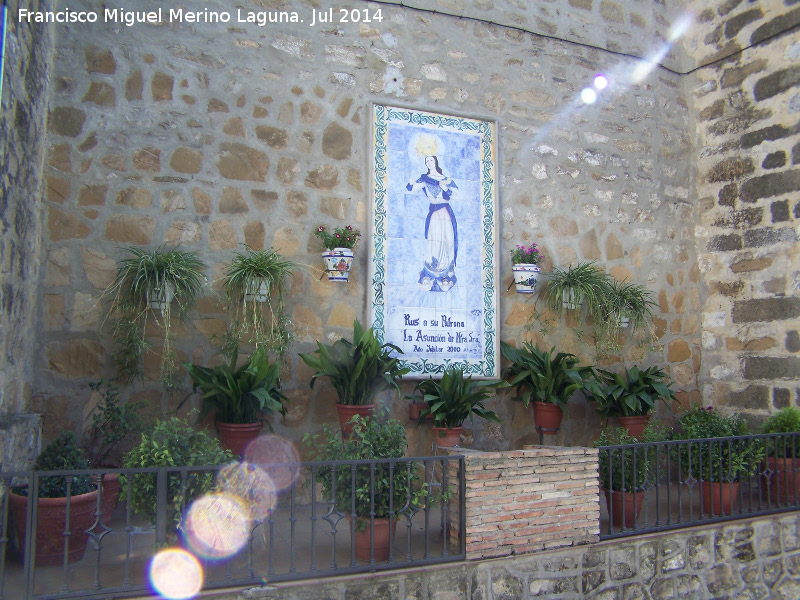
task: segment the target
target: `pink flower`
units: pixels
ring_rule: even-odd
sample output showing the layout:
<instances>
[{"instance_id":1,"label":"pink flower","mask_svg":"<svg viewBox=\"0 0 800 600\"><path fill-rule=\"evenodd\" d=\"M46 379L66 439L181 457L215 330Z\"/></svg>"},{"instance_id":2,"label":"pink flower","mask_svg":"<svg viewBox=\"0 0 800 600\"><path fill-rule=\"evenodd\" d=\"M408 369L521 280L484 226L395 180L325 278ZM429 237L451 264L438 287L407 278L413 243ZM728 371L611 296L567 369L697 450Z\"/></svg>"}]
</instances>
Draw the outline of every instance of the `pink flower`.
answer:
<instances>
[{"instance_id":1,"label":"pink flower","mask_svg":"<svg viewBox=\"0 0 800 600\"><path fill-rule=\"evenodd\" d=\"M323 232L324 230L324 226L319 226L318 228L318 232Z\"/></svg>"}]
</instances>

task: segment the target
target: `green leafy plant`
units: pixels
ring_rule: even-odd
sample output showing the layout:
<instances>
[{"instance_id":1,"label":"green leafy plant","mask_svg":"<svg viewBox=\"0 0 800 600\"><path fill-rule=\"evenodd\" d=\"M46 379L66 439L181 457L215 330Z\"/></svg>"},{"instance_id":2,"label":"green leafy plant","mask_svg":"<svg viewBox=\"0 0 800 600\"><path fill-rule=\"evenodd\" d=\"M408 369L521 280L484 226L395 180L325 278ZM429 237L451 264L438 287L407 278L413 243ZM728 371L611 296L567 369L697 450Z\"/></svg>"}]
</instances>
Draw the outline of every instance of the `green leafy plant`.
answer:
<instances>
[{"instance_id":1,"label":"green leafy plant","mask_svg":"<svg viewBox=\"0 0 800 600\"><path fill-rule=\"evenodd\" d=\"M217 366L212 368L188 363L183 363L193 382L193 391L201 391L203 403L199 417L201 421L210 411L215 410L215 421L233 424L245 424L259 422L264 412L275 412L285 415L287 398L280 390L280 362L271 363L266 348L261 348L256 350L242 367L236 368L236 355L230 364Z\"/></svg>"},{"instance_id":2,"label":"green leafy plant","mask_svg":"<svg viewBox=\"0 0 800 600\"><path fill-rule=\"evenodd\" d=\"M142 356L149 347L145 334L147 321L156 304L160 307L161 317L160 323L164 330L164 340L162 349L160 381L163 389L174 392L180 382L175 352L173 347L174 337L172 330L172 299L176 300L179 310L178 317L182 320L187 310L192 307L204 284L203 265L195 253L163 246L151 251L135 247L124 248L129 255L117 262L117 274L115 280L106 292L112 299L108 315L117 315L113 331L117 345L115 357L120 379L129 382L141 376Z\"/></svg>"},{"instance_id":3,"label":"green leafy plant","mask_svg":"<svg viewBox=\"0 0 800 600\"><path fill-rule=\"evenodd\" d=\"M427 407L420 412L420 422L426 415L433 415L434 426L449 428L462 427L468 417L472 420L475 415L496 423L501 422L496 413L485 408L483 403L492 397L492 390L510 386L504 381L482 380L473 381L471 376L465 378L463 368L452 366L445 369L440 380L429 379L418 382L413 390L423 393L406 397L412 400L427 403Z\"/></svg>"},{"instance_id":4,"label":"green leafy plant","mask_svg":"<svg viewBox=\"0 0 800 600\"><path fill-rule=\"evenodd\" d=\"M323 248L327 250L331 250L335 248L343 248L354 249L358 243L361 233L350 225L343 228L335 228L332 233L327 230L325 226L319 225L313 233L322 241Z\"/></svg>"},{"instance_id":5,"label":"green leafy plant","mask_svg":"<svg viewBox=\"0 0 800 600\"><path fill-rule=\"evenodd\" d=\"M585 380L592 374L591 366L579 367L577 357L572 354L558 352L554 357L555 347L546 352L529 343L525 343L522 349L515 348L501 341L501 353L512 363L503 371L503 377L512 387L516 387L517 396L511 399L521 401L527 406L532 401L554 403L566 412L568 399L576 392L583 389Z\"/></svg>"},{"instance_id":6,"label":"green leafy plant","mask_svg":"<svg viewBox=\"0 0 800 600\"><path fill-rule=\"evenodd\" d=\"M86 435L85 452L88 459L90 468L96 468L107 463L108 458L118 445L126 438L140 432L143 422L139 412L148 405L145 401L121 403L119 397L119 391L116 385L101 380L97 382L90 382L89 386L92 391L100 394L100 399L92 415L92 420Z\"/></svg>"},{"instance_id":7,"label":"green leafy plant","mask_svg":"<svg viewBox=\"0 0 800 600\"><path fill-rule=\"evenodd\" d=\"M594 443L594 447L599 449L599 475L600 483L606 490L621 491L642 491L654 477L654 466L666 458L666 451L659 452L655 446L639 446L635 444L659 442L667 440L669 436L668 430L660 424L652 423L645 430L643 436L638 439L630 435L625 428L615 426L605 428ZM605 448L609 446L626 446L623 448Z\"/></svg>"},{"instance_id":8,"label":"green leafy plant","mask_svg":"<svg viewBox=\"0 0 800 600\"><path fill-rule=\"evenodd\" d=\"M50 442L36 459L34 469L38 471L64 471L83 470L89 468L89 462L78 444L74 433L62 431L59 436ZM67 478L63 476L45 476L40 479L39 488L39 498L59 498L67 496ZM96 489L90 475L79 475L73 477L70 492L71 497L88 493ZM19 490L27 496L27 489Z\"/></svg>"},{"instance_id":9,"label":"green leafy plant","mask_svg":"<svg viewBox=\"0 0 800 600\"><path fill-rule=\"evenodd\" d=\"M708 440L706 441L692 441L677 446L680 469L684 477L713 482L732 482L744 477L752 476L756 471L760 460L765 456L763 445L756 439L718 440L713 438L744 436L749 434L748 426L741 414L724 415L715 409L695 406L680 415L679 428L673 438L680 440Z\"/></svg>"},{"instance_id":10,"label":"green leafy plant","mask_svg":"<svg viewBox=\"0 0 800 600\"><path fill-rule=\"evenodd\" d=\"M565 269L559 267L555 267L543 292L542 296L548 308L556 314L562 314L565 309L576 310L583 304L588 315L598 320L602 318L605 299L609 294L611 278L593 262L584 262L574 266L569 266Z\"/></svg>"},{"instance_id":11,"label":"green leafy plant","mask_svg":"<svg viewBox=\"0 0 800 600\"><path fill-rule=\"evenodd\" d=\"M510 251L511 259L513 264L537 264L543 259L543 254L535 243L529 246L516 245L516 247Z\"/></svg>"},{"instance_id":12,"label":"green leafy plant","mask_svg":"<svg viewBox=\"0 0 800 600\"><path fill-rule=\"evenodd\" d=\"M760 430L762 434L779 434L800 433L800 409L793 406L787 406L771 416L762 423ZM797 458L800 454L800 440L795 436L779 436L764 440L768 451L769 455L784 458Z\"/></svg>"},{"instance_id":13,"label":"green leafy plant","mask_svg":"<svg viewBox=\"0 0 800 600\"><path fill-rule=\"evenodd\" d=\"M369 519L371 511L371 500L373 495L375 518L392 518L401 508L416 509L425 495L425 487L419 483L419 473L408 463L395 463L390 476L389 463L375 465L373 477L369 464L357 465L352 473L350 466L322 466L318 469L317 479L326 491L333 494L332 499L337 509L347 514L351 512L354 495L356 516L363 519ZM339 431L333 432L324 425L322 434L306 434L303 439L313 460L330 461L372 459L395 459L403 457L407 446L405 430L400 422L394 419L373 418L365 419L357 415L352 420L353 428L349 439L343 440ZM374 495L370 493L371 476L374 481ZM392 490L391 502L394 514L390 510L390 481Z\"/></svg>"},{"instance_id":14,"label":"green leafy plant","mask_svg":"<svg viewBox=\"0 0 800 600\"><path fill-rule=\"evenodd\" d=\"M317 350L311 353L298 355L306 364L316 371L309 384L312 388L319 377L329 378L336 392L340 404L351 405L367 405L375 403L376 396L381 392L392 389L399 391L399 379L410 371L406 368L401 367L398 359L392 353L403 354L399 347L389 343L381 344L371 327L365 331L359 322L355 321L353 327L353 342L342 338L328 346L317 341Z\"/></svg>"},{"instance_id":15,"label":"green leafy plant","mask_svg":"<svg viewBox=\"0 0 800 600\"><path fill-rule=\"evenodd\" d=\"M259 347L264 346L281 356L285 355L293 339L290 320L285 308L285 299L287 292L287 280L298 268L297 264L283 257L271 248L259 250L254 250L246 246L244 252L238 252L226 269L223 284L232 315L229 331L232 335L232 343L238 351L240 339L245 335L251 335L250 342Z\"/></svg>"},{"instance_id":16,"label":"green leafy plant","mask_svg":"<svg viewBox=\"0 0 800 600\"><path fill-rule=\"evenodd\" d=\"M609 277L607 293L602 300L603 304L602 311L606 318L604 321L610 321L618 327L623 325L623 320L627 319L633 330L645 324L652 316L652 309L657 306L652 291L643 286L628 282L621 282Z\"/></svg>"},{"instance_id":17,"label":"green leafy plant","mask_svg":"<svg viewBox=\"0 0 800 600\"><path fill-rule=\"evenodd\" d=\"M139 468L220 465L232 462L234 458L230 451L221 449L217 440L211 437L204 431L197 431L186 422L174 417L167 420L159 420L150 433L143 433L139 444L126 453L123 463L124 468ZM182 472L169 473L167 477L167 498L168 522L180 523L181 517L181 508L200 496L213 490L215 486L215 473L210 471L187 473L183 482ZM131 508L155 523L156 512L157 475L153 473L137 473L131 475ZM122 493L120 498L125 499L127 487L126 482L128 476L120 475Z\"/></svg>"},{"instance_id":18,"label":"green leafy plant","mask_svg":"<svg viewBox=\"0 0 800 600\"><path fill-rule=\"evenodd\" d=\"M604 419L613 416L646 416L659 399L669 408L669 402L676 399L675 394L666 382L667 374L662 370L654 366L641 370L635 365L621 373L616 373L601 369L593 371L593 377L587 380L584 391L588 399L595 402L597 411Z\"/></svg>"}]
</instances>

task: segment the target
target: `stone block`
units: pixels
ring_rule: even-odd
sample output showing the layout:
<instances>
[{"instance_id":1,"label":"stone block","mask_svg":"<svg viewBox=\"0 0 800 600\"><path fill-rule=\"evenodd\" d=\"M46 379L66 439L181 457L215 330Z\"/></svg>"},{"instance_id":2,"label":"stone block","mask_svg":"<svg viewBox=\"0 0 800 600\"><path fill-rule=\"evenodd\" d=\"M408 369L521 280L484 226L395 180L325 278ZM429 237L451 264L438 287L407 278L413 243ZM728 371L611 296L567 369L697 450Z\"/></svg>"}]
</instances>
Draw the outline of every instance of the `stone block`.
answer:
<instances>
[{"instance_id":1,"label":"stone block","mask_svg":"<svg viewBox=\"0 0 800 600\"><path fill-rule=\"evenodd\" d=\"M755 131L751 131L743 135L740 141L741 149L748 149L761 144L765 141L772 141L785 138L793 134L791 129L782 125L773 125Z\"/></svg>"},{"instance_id":2,"label":"stone block","mask_svg":"<svg viewBox=\"0 0 800 600\"><path fill-rule=\"evenodd\" d=\"M286 131L278 128L262 125L256 126L256 137L265 143L274 150L280 150L286 148L288 144L288 135Z\"/></svg>"},{"instance_id":3,"label":"stone block","mask_svg":"<svg viewBox=\"0 0 800 600\"><path fill-rule=\"evenodd\" d=\"M523 582L521 578L504 569L497 568L492 570L491 575L491 587L492 593L491 597L495 600L516 600L523 597Z\"/></svg>"},{"instance_id":4,"label":"stone block","mask_svg":"<svg viewBox=\"0 0 800 600\"><path fill-rule=\"evenodd\" d=\"M108 187L106 184L101 184L97 185L85 185L79 190L77 200L79 206L104 206Z\"/></svg>"},{"instance_id":5,"label":"stone block","mask_svg":"<svg viewBox=\"0 0 800 600\"><path fill-rule=\"evenodd\" d=\"M722 206L735 207L735 202L739 195L739 189L737 184L734 183L723 186L718 195L719 205Z\"/></svg>"},{"instance_id":6,"label":"stone block","mask_svg":"<svg viewBox=\"0 0 800 600\"><path fill-rule=\"evenodd\" d=\"M170 167L177 172L193 174L199 173L202 167L203 159L203 152L189 148L182 147L175 150L170 160Z\"/></svg>"},{"instance_id":7,"label":"stone block","mask_svg":"<svg viewBox=\"0 0 800 600\"><path fill-rule=\"evenodd\" d=\"M791 330L786 333L785 342L785 347L787 351L795 353L800 352L800 335L797 330Z\"/></svg>"},{"instance_id":8,"label":"stone block","mask_svg":"<svg viewBox=\"0 0 800 600\"><path fill-rule=\"evenodd\" d=\"M723 89L727 88L740 86L748 76L763 71L767 66L767 60L760 59L744 65L725 69L719 83Z\"/></svg>"},{"instance_id":9,"label":"stone block","mask_svg":"<svg viewBox=\"0 0 800 600\"><path fill-rule=\"evenodd\" d=\"M101 344L95 341L86 339L74 339L67 342L51 342L46 345L47 368L57 375L72 378L97 378L101 376L105 358L107 353Z\"/></svg>"},{"instance_id":10,"label":"stone block","mask_svg":"<svg viewBox=\"0 0 800 600\"><path fill-rule=\"evenodd\" d=\"M186 243L192 243L200 241L201 237L201 232L199 224L191 221L176 220L171 224L164 237L164 241L169 244L174 245Z\"/></svg>"},{"instance_id":11,"label":"stone block","mask_svg":"<svg viewBox=\"0 0 800 600\"><path fill-rule=\"evenodd\" d=\"M148 208L152 203L152 194L145 188L130 187L119 191L115 200L115 204L129 206L135 208Z\"/></svg>"},{"instance_id":12,"label":"stone block","mask_svg":"<svg viewBox=\"0 0 800 600\"><path fill-rule=\"evenodd\" d=\"M728 399L728 404L733 407L749 409L764 409L768 407L769 397L769 388L757 385L749 385L746 389L736 392L730 392Z\"/></svg>"},{"instance_id":13,"label":"stone block","mask_svg":"<svg viewBox=\"0 0 800 600\"><path fill-rule=\"evenodd\" d=\"M113 86L104 82L96 82L91 82L87 91L82 100L82 102L90 102L103 107L112 107L116 106L116 92Z\"/></svg>"},{"instance_id":14,"label":"stone block","mask_svg":"<svg viewBox=\"0 0 800 600\"><path fill-rule=\"evenodd\" d=\"M223 214L238 214L248 212L249 208L240 190L234 187L227 186L222 189L219 205L219 212Z\"/></svg>"},{"instance_id":15,"label":"stone block","mask_svg":"<svg viewBox=\"0 0 800 600\"><path fill-rule=\"evenodd\" d=\"M606 0L602 0L600 4L600 14L603 19L609 22L618 23L625 23L625 13L623 5L619 3Z\"/></svg>"},{"instance_id":16,"label":"stone block","mask_svg":"<svg viewBox=\"0 0 800 600\"><path fill-rule=\"evenodd\" d=\"M72 239L81 239L85 238L91 233L92 229L85 223L81 217L72 213L53 206L48 209L47 226L50 240L54 241Z\"/></svg>"},{"instance_id":17,"label":"stone block","mask_svg":"<svg viewBox=\"0 0 800 600\"><path fill-rule=\"evenodd\" d=\"M707 251L718 252L733 251L742 249L742 238L740 234L724 234L715 236L707 243Z\"/></svg>"},{"instance_id":18,"label":"stone block","mask_svg":"<svg viewBox=\"0 0 800 600\"><path fill-rule=\"evenodd\" d=\"M796 87L800 82L800 66L794 66L773 72L759 80L755 85L753 90L755 99L757 102L774 97L779 94Z\"/></svg>"},{"instance_id":19,"label":"stone block","mask_svg":"<svg viewBox=\"0 0 800 600\"><path fill-rule=\"evenodd\" d=\"M145 147L135 152L132 157L132 161L134 168L145 171L158 172L160 171L160 156L161 150L153 147Z\"/></svg>"},{"instance_id":20,"label":"stone block","mask_svg":"<svg viewBox=\"0 0 800 600\"><path fill-rule=\"evenodd\" d=\"M782 150L780 151L768 154L762 162L762 168L767 169L779 168L785 165L787 160L786 152Z\"/></svg>"},{"instance_id":21,"label":"stone block","mask_svg":"<svg viewBox=\"0 0 800 600\"><path fill-rule=\"evenodd\" d=\"M776 228L765 227L767 228L753 229L744 232L743 237L744 247L758 247L785 242L794 242L798 239L795 229L790 227Z\"/></svg>"},{"instance_id":22,"label":"stone block","mask_svg":"<svg viewBox=\"0 0 800 600\"><path fill-rule=\"evenodd\" d=\"M754 172L755 168L751 157L745 158L728 158L718 163L710 169L706 175L706 180L711 183L715 183L739 179Z\"/></svg>"},{"instance_id":23,"label":"stone block","mask_svg":"<svg viewBox=\"0 0 800 600\"><path fill-rule=\"evenodd\" d=\"M50 112L48 116L48 132L68 137L76 137L81 134L86 117L84 111L73 107L55 107Z\"/></svg>"},{"instance_id":24,"label":"stone block","mask_svg":"<svg viewBox=\"0 0 800 600\"><path fill-rule=\"evenodd\" d=\"M235 117L231 117L223 124L223 133L237 137L247 137L243 119L237 116Z\"/></svg>"},{"instance_id":25,"label":"stone block","mask_svg":"<svg viewBox=\"0 0 800 600\"><path fill-rule=\"evenodd\" d=\"M213 98L209 100L207 107L207 113L222 112L228 113L229 109L228 104L223 101L217 98Z\"/></svg>"},{"instance_id":26,"label":"stone block","mask_svg":"<svg viewBox=\"0 0 800 600\"><path fill-rule=\"evenodd\" d=\"M730 268L732 272L736 273L751 272L765 269L772 265L772 258L768 257L761 257L763 258L753 259L747 258L739 260L731 264Z\"/></svg>"},{"instance_id":27,"label":"stone block","mask_svg":"<svg viewBox=\"0 0 800 600\"><path fill-rule=\"evenodd\" d=\"M211 211L211 197L206 193L198 188L192 188L193 205L196 214L201 215L208 215Z\"/></svg>"},{"instance_id":28,"label":"stone block","mask_svg":"<svg viewBox=\"0 0 800 600\"><path fill-rule=\"evenodd\" d=\"M216 250L230 248L236 248L238 244L238 238L235 230L232 224L229 220L219 220L211 223L209 227L209 248Z\"/></svg>"},{"instance_id":29,"label":"stone block","mask_svg":"<svg viewBox=\"0 0 800 600\"><path fill-rule=\"evenodd\" d=\"M304 217L308 211L308 201L305 193L294 190L289 190L286 195L286 203L289 213L296 218Z\"/></svg>"},{"instance_id":30,"label":"stone block","mask_svg":"<svg viewBox=\"0 0 800 600\"><path fill-rule=\"evenodd\" d=\"M322 190L331 190L339 184L338 175L338 170L334 167L330 165L323 165L307 173L305 181L305 185L314 188Z\"/></svg>"},{"instance_id":31,"label":"stone block","mask_svg":"<svg viewBox=\"0 0 800 600\"><path fill-rule=\"evenodd\" d=\"M172 93L174 82L174 78L158 70L153 76L151 80L151 93L153 101L167 101L172 100Z\"/></svg>"},{"instance_id":32,"label":"stone block","mask_svg":"<svg viewBox=\"0 0 800 600\"><path fill-rule=\"evenodd\" d=\"M89 73L114 74L116 70L116 62L110 50L103 50L94 46L90 46L84 49L84 55L86 68Z\"/></svg>"},{"instance_id":33,"label":"stone block","mask_svg":"<svg viewBox=\"0 0 800 600\"><path fill-rule=\"evenodd\" d=\"M244 243L249 247L255 250L263 249L265 237L265 228L263 222L259 221L250 221L243 227Z\"/></svg>"},{"instance_id":34,"label":"stone block","mask_svg":"<svg viewBox=\"0 0 800 600\"><path fill-rule=\"evenodd\" d=\"M276 173L279 180L286 185L293 183L299 172L299 161L289 157L279 157L277 167L277 171Z\"/></svg>"},{"instance_id":35,"label":"stone block","mask_svg":"<svg viewBox=\"0 0 800 600\"><path fill-rule=\"evenodd\" d=\"M800 378L800 357L779 357L751 356L745 358L744 363L743 376L745 380L762 380L796 379Z\"/></svg>"},{"instance_id":36,"label":"stone block","mask_svg":"<svg viewBox=\"0 0 800 600\"><path fill-rule=\"evenodd\" d=\"M98 289L105 289L113 283L117 273L116 261L112 258L107 256L95 248L88 246L82 246L81 251L83 268L86 277L93 286Z\"/></svg>"},{"instance_id":37,"label":"stone block","mask_svg":"<svg viewBox=\"0 0 800 600\"><path fill-rule=\"evenodd\" d=\"M126 100L131 101L138 100L142 100L143 84L143 76L141 70L136 70L126 79L125 92Z\"/></svg>"},{"instance_id":38,"label":"stone block","mask_svg":"<svg viewBox=\"0 0 800 600\"><path fill-rule=\"evenodd\" d=\"M227 179L264 182L266 178L269 166L269 159L267 154L240 143L220 143L219 147L220 151L215 161L221 175Z\"/></svg>"},{"instance_id":39,"label":"stone block","mask_svg":"<svg viewBox=\"0 0 800 600\"><path fill-rule=\"evenodd\" d=\"M153 239L155 224L155 220L150 217L131 215L111 215L106 222L106 230L105 235L107 240L128 244L146 245L151 243Z\"/></svg>"},{"instance_id":40,"label":"stone block","mask_svg":"<svg viewBox=\"0 0 800 600\"><path fill-rule=\"evenodd\" d=\"M337 123L333 122L324 129L322 140L322 150L324 155L330 158L338 160L344 160L350 158L352 146L353 136L351 132Z\"/></svg>"},{"instance_id":41,"label":"stone block","mask_svg":"<svg viewBox=\"0 0 800 600\"><path fill-rule=\"evenodd\" d=\"M732 313L733 323L757 322L791 320L800 317L800 298L790 297L776 297L770 298L744 300L735 302Z\"/></svg>"}]
</instances>

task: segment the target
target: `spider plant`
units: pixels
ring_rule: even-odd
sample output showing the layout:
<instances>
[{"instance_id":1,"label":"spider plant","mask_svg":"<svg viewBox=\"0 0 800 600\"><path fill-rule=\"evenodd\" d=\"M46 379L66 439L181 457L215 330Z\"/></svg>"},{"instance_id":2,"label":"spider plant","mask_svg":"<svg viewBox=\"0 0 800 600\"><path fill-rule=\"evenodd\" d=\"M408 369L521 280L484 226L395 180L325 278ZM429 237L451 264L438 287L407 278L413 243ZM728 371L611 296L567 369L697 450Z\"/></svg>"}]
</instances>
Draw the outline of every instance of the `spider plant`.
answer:
<instances>
[{"instance_id":1,"label":"spider plant","mask_svg":"<svg viewBox=\"0 0 800 600\"><path fill-rule=\"evenodd\" d=\"M117 345L115 359L121 380L130 382L141 375L141 359L149 344L145 338L146 323L152 312L161 312L161 319L155 319L164 329L160 380L163 390L172 391L178 386L179 381L172 329L172 299L176 301L179 310L177 318L182 319L187 311L192 307L204 284L203 264L194 252L163 246L151 251L135 247L124 248L128 255L117 263L117 275L107 292L112 298L109 314L119 314L113 330Z\"/></svg>"},{"instance_id":2,"label":"spider plant","mask_svg":"<svg viewBox=\"0 0 800 600\"><path fill-rule=\"evenodd\" d=\"M282 356L285 354L292 339L291 324L285 309L284 300L287 290L287 277L296 271L298 267L295 263L283 257L271 248L258 250L245 246L245 251L237 253L226 270L223 282L227 299L232 312L232 324L238 349L238 339L247 331L253 336L250 341L258 347L264 346Z\"/></svg>"},{"instance_id":3,"label":"spider plant","mask_svg":"<svg viewBox=\"0 0 800 600\"><path fill-rule=\"evenodd\" d=\"M582 304L590 317L601 318L605 299L610 293L610 277L593 262L584 262L574 266L569 266L565 269L558 267L554 268L543 294L544 300L549 308L556 314L561 314L566 310L579 310Z\"/></svg>"},{"instance_id":4,"label":"spider plant","mask_svg":"<svg viewBox=\"0 0 800 600\"><path fill-rule=\"evenodd\" d=\"M640 285L628 282L622 282L612 279L608 283L608 293L603 299L603 305L602 310L607 320L620 327L626 327L629 322L634 330L643 325L652 315L653 308L657 306L652 291Z\"/></svg>"}]
</instances>

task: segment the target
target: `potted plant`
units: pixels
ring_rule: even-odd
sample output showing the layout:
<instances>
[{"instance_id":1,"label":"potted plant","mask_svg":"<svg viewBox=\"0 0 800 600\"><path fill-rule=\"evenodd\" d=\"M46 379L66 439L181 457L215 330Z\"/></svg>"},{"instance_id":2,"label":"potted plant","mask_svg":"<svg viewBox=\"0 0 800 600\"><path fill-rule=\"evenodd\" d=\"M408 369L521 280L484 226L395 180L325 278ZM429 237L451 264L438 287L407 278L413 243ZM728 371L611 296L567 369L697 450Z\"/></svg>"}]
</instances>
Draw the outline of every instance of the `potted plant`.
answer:
<instances>
[{"instance_id":1,"label":"potted plant","mask_svg":"<svg viewBox=\"0 0 800 600\"><path fill-rule=\"evenodd\" d=\"M294 273L298 267L295 263L283 257L271 248L259 250L254 250L246 246L244 252L237 252L225 272L223 283L226 295L232 314L231 330L235 333L236 339L234 343L237 349L241 338L246 332L252 336L251 342L258 346L264 345L281 356L285 354L292 339L289 319L285 309L284 301L287 291L287 277Z\"/></svg>"},{"instance_id":2,"label":"potted plant","mask_svg":"<svg viewBox=\"0 0 800 600\"><path fill-rule=\"evenodd\" d=\"M643 286L627 282L621 282L609 277L608 284L608 292L603 298L602 312L608 317L603 321L612 323L615 327L626 328L630 326L635 330L645 324L652 316L652 309L657 306L652 291Z\"/></svg>"},{"instance_id":3,"label":"potted plant","mask_svg":"<svg viewBox=\"0 0 800 600\"><path fill-rule=\"evenodd\" d=\"M118 346L115 358L121 380L130 381L139 376L142 356L149 346L145 336L145 327L150 314L158 311L161 315L159 322L164 328L160 381L163 389L173 392L180 384L175 352L173 348L174 335L172 331L172 300L177 301L180 319L194 303L204 284L203 265L195 253L163 246L151 251L135 247L124 248L129 256L117 262L117 275L107 292L112 298L109 314L119 313L113 331Z\"/></svg>"},{"instance_id":4,"label":"potted plant","mask_svg":"<svg viewBox=\"0 0 800 600\"><path fill-rule=\"evenodd\" d=\"M360 236L360 231L355 229L350 225L340 228L335 228L331 233L322 224L316 228L314 233L321 239L324 250L321 255L325 263L329 281L348 281L350 268L354 255L354 250L358 243Z\"/></svg>"},{"instance_id":5,"label":"potted plant","mask_svg":"<svg viewBox=\"0 0 800 600\"><path fill-rule=\"evenodd\" d=\"M90 390L98 396L99 400L91 415L91 420L85 432L83 448L90 469L105 468L114 468L119 465L113 463L112 454L122 441L140 431L143 422L139 412L148 404L144 401L121 403L119 399L119 391L116 385L101 380L89 383ZM101 501L102 521L105 525L110 523L119 498L119 481L117 473L104 473L102 477L102 497Z\"/></svg>"},{"instance_id":6,"label":"potted plant","mask_svg":"<svg viewBox=\"0 0 800 600\"><path fill-rule=\"evenodd\" d=\"M772 436L763 440L765 445L767 455L766 459L765 480L764 489L769 491L781 504L796 503L800 497L800 440L796 434L800 433L800 409L788 405L768 418L761 426L761 433Z\"/></svg>"},{"instance_id":7,"label":"potted plant","mask_svg":"<svg viewBox=\"0 0 800 600\"><path fill-rule=\"evenodd\" d=\"M604 299L609 295L609 276L593 262L584 262L574 266L570 266L565 269L558 267L554 268L543 294L544 299L548 308L557 314L562 314L564 310L578 311L582 305L586 308L587 314L597 321L602 317L602 308L604 304Z\"/></svg>"},{"instance_id":8,"label":"potted plant","mask_svg":"<svg viewBox=\"0 0 800 600\"><path fill-rule=\"evenodd\" d=\"M199 418L201 422L213 409L215 416L215 423L220 436L221 445L240 457L249 443L259 435L263 427L262 414L274 411L285 416L287 398L280 390L280 361L270 362L267 349L263 347L257 349L244 364L237 368L238 352L232 355L229 363L214 367L208 367L187 363L183 364L193 381L193 391L202 393L202 406Z\"/></svg>"},{"instance_id":9,"label":"potted plant","mask_svg":"<svg viewBox=\"0 0 800 600\"><path fill-rule=\"evenodd\" d=\"M409 511L416 512L425 493L425 487L419 483L419 475L411 463L395 463L391 471L388 461L374 464L374 473L370 464L358 464L354 470L347 466L320 466L317 471L317 480L330 495L331 511L339 511L351 518L351 531L356 559L366 561L385 561L390 553L390 539L393 539L397 520ZM369 459L398 459L403 457L407 446L405 430L400 422L394 419L376 418L365 419L357 415L352 419L352 431L350 437L344 437L325 426L321 435L306 434L303 439L314 461L345 461ZM371 539L374 555L370 553Z\"/></svg>"},{"instance_id":10,"label":"potted plant","mask_svg":"<svg viewBox=\"0 0 800 600\"><path fill-rule=\"evenodd\" d=\"M655 423L648 425L638 437L632 436L625 428L613 426L605 428L594 443L594 447L599 448L599 475L600 485L606 498L608 511L614 527L632 528L640 511L648 485L652 482L654 468L659 457L657 448L652 446L639 446L638 443L649 443L665 441L668 437L667 429Z\"/></svg>"},{"instance_id":11,"label":"potted plant","mask_svg":"<svg viewBox=\"0 0 800 600\"><path fill-rule=\"evenodd\" d=\"M591 367L579 367L577 358L574 354L558 352L554 357L555 347L546 352L529 343L525 343L522 349L517 349L501 341L501 353L512 363L503 371L503 377L511 387L516 387L516 395L513 400L522 401L526 407L533 401L535 426L545 433L556 433L560 427L569 399L575 392L584 388L584 382L592 373Z\"/></svg>"},{"instance_id":12,"label":"potted plant","mask_svg":"<svg viewBox=\"0 0 800 600\"><path fill-rule=\"evenodd\" d=\"M413 400L425 402L427 406L421 411L420 421L427 415L433 415L434 428L438 435L437 444L442 447L456 446L459 442L464 422L468 417L472 421L475 415L496 423L501 422L496 413L485 408L483 403L490 398L492 390L509 386L505 381L479 380L473 381L471 376L465 378L462 367L452 366L445 369L440 380L429 379L418 382L414 389L422 394L407 397Z\"/></svg>"},{"instance_id":13,"label":"potted plant","mask_svg":"<svg viewBox=\"0 0 800 600\"><path fill-rule=\"evenodd\" d=\"M541 270L537 265L542 258L542 254L535 243L528 246L518 245L510 251L512 263L512 269L517 293L533 293Z\"/></svg>"},{"instance_id":14,"label":"potted plant","mask_svg":"<svg viewBox=\"0 0 800 600\"><path fill-rule=\"evenodd\" d=\"M741 478L753 476L764 454L763 445L756 440L745 436L749 433L747 423L739 413L725 415L710 407L706 408L695 406L681 414L675 440L691 440L677 446L679 466L684 480L700 480L704 510L711 514L730 515L737 496ZM713 438L736 438L722 440Z\"/></svg>"},{"instance_id":15,"label":"potted plant","mask_svg":"<svg viewBox=\"0 0 800 600\"><path fill-rule=\"evenodd\" d=\"M174 417L167 420L158 420L151 431L142 433L141 442L124 455L123 465L126 469L143 468L221 465L232 462L234 458L230 451L221 449L218 441L203 431L196 430L183 420ZM180 524L182 516L182 509L200 496L213 490L215 486L215 473L210 471L188 472L190 473L170 472L167 477L167 523ZM155 523L157 512L157 473L135 473L130 475L120 475L122 486L122 499L126 497L126 479L131 478L131 492L130 505L133 510Z\"/></svg>"},{"instance_id":16,"label":"potted plant","mask_svg":"<svg viewBox=\"0 0 800 600\"><path fill-rule=\"evenodd\" d=\"M87 531L92 527L97 509L97 490L90 475L63 476L45 475L38 479L38 490L34 490L37 500L37 519L35 523L35 566L51 566L64 564L65 540L70 539L66 562L73 563L83 558L88 539ZM34 471L72 471L89 469L89 463L72 432L62 432L57 438L50 442L36 460ZM25 547L27 508L29 496L35 483L31 482L30 486L13 488L9 491L8 500L10 515L10 525L20 551Z\"/></svg>"},{"instance_id":17,"label":"potted plant","mask_svg":"<svg viewBox=\"0 0 800 600\"><path fill-rule=\"evenodd\" d=\"M595 402L597 411L605 421L610 417L618 417L620 424L627 429L631 436L639 438L650 419L650 411L660 399L669 408L669 402L676 399L675 393L666 382L667 376L664 371L654 366L642 370L635 365L629 369L625 368L622 373L616 373L598 368L587 381L584 392L589 400Z\"/></svg>"},{"instance_id":18,"label":"potted plant","mask_svg":"<svg viewBox=\"0 0 800 600\"><path fill-rule=\"evenodd\" d=\"M381 344L371 327L365 331L359 321L354 321L352 342L342 337L331 345L327 345L317 342L317 349L311 353L298 355L306 364L316 371L309 384L312 388L318 378L323 377L330 379L338 398L337 409L341 426L345 436L349 435L350 428L348 422L353 415L358 414L366 417L374 411L378 394L388 390L399 390L399 379L408 372L407 368L401 367L398 358L392 354L402 354L401 350L395 345L388 343Z\"/></svg>"}]
</instances>

